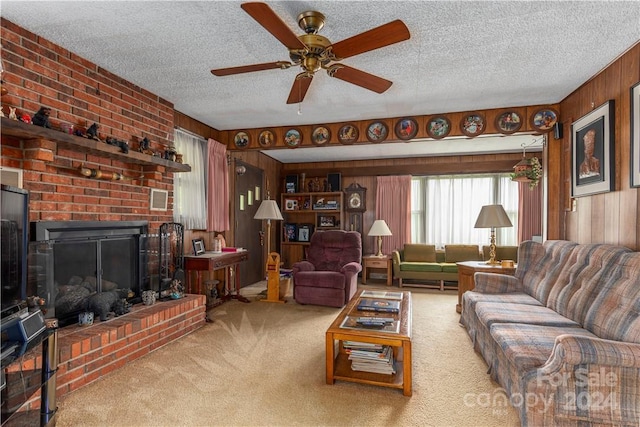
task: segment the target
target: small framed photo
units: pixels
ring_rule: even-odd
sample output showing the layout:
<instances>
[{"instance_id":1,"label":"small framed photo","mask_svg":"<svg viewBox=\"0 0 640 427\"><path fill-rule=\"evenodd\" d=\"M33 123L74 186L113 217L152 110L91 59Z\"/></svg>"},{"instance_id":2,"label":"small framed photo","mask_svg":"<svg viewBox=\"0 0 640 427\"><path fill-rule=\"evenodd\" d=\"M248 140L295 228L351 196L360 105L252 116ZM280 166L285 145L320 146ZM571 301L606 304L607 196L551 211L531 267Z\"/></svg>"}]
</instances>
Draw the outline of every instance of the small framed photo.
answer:
<instances>
[{"instance_id":1,"label":"small framed photo","mask_svg":"<svg viewBox=\"0 0 640 427\"><path fill-rule=\"evenodd\" d=\"M290 211L297 210L299 206L298 205L298 200L296 199L285 199L284 206L285 204L285 210Z\"/></svg>"},{"instance_id":2,"label":"small framed photo","mask_svg":"<svg viewBox=\"0 0 640 427\"><path fill-rule=\"evenodd\" d=\"M463 134L469 137L475 137L481 134L485 131L485 119L483 115L479 113L474 112L467 115L462 118L460 124L460 129Z\"/></svg>"},{"instance_id":3,"label":"small framed photo","mask_svg":"<svg viewBox=\"0 0 640 427\"><path fill-rule=\"evenodd\" d=\"M345 144L351 144L357 141L359 136L359 131L357 127L352 124L346 124L339 129L338 135L338 139L340 143Z\"/></svg>"},{"instance_id":4,"label":"small framed photo","mask_svg":"<svg viewBox=\"0 0 640 427\"><path fill-rule=\"evenodd\" d=\"M329 128L325 126L318 126L313 129L312 134L312 138L311 142L317 146L323 146L327 144L330 140L331 136L331 132Z\"/></svg>"},{"instance_id":5,"label":"small framed photo","mask_svg":"<svg viewBox=\"0 0 640 427\"><path fill-rule=\"evenodd\" d=\"M614 118L614 100L610 100L579 119L572 124L572 142L571 146L572 154L571 172L572 184L572 197L577 197L612 191L614 187L614 132L613 128Z\"/></svg>"},{"instance_id":6,"label":"small framed photo","mask_svg":"<svg viewBox=\"0 0 640 427\"><path fill-rule=\"evenodd\" d=\"M558 120L558 112L551 108L544 108L535 112L531 118L531 126L537 130L541 132L550 132Z\"/></svg>"},{"instance_id":7,"label":"small framed photo","mask_svg":"<svg viewBox=\"0 0 640 427\"><path fill-rule=\"evenodd\" d=\"M640 81L631 87L631 121L631 187L640 187Z\"/></svg>"},{"instance_id":8,"label":"small framed photo","mask_svg":"<svg viewBox=\"0 0 640 427\"><path fill-rule=\"evenodd\" d=\"M320 216L320 226L323 227L334 227L335 225L335 217L333 216Z\"/></svg>"},{"instance_id":9,"label":"small framed photo","mask_svg":"<svg viewBox=\"0 0 640 427\"><path fill-rule=\"evenodd\" d=\"M409 140L415 137L418 131L418 125L416 120L412 118L404 118L398 120L395 126L395 133L398 138L405 141Z\"/></svg>"},{"instance_id":10,"label":"small framed photo","mask_svg":"<svg viewBox=\"0 0 640 427\"><path fill-rule=\"evenodd\" d=\"M426 128L427 133L431 138L436 139L440 139L448 136L451 130L451 123L449 119L443 116L432 117L427 123Z\"/></svg>"},{"instance_id":11,"label":"small framed photo","mask_svg":"<svg viewBox=\"0 0 640 427\"><path fill-rule=\"evenodd\" d=\"M194 252L195 253L193 254L197 256L205 253L205 250L204 241L201 237L196 239L192 239L192 243Z\"/></svg>"},{"instance_id":12,"label":"small framed photo","mask_svg":"<svg viewBox=\"0 0 640 427\"><path fill-rule=\"evenodd\" d=\"M388 135L388 126L384 122L380 121L374 121L367 126L367 131L366 136L369 141L375 143L385 141Z\"/></svg>"},{"instance_id":13,"label":"small framed photo","mask_svg":"<svg viewBox=\"0 0 640 427\"><path fill-rule=\"evenodd\" d=\"M234 139L234 143L237 148L245 148L249 145L250 141L250 137L248 133L244 131L240 131L235 134Z\"/></svg>"},{"instance_id":14,"label":"small framed photo","mask_svg":"<svg viewBox=\"0 0 640 427\"><path fill-rule=\"evenodd\" d=\"M495 126L497 130L503 134L512 134L516 132L521 128L522 124L522 119L520 115L516 112L512 111L504 112L496 117Z\"/></svg>"},{"instance_id":15,"label":"small framed photo","mask_svg":"<svg viewBox=\"0 0 640 427\"><path fill-rule=\"evenodd\" d=\"M313 234L313 225L307 224L303 224L298 226L298 236L297 240L300 242L309 242L312 234Z\"/></svg>"},{"instance_id":16,"label":"small framed photo","mask_svg":"<svg viewBox=\"0 0 640 427\"><path fill-rule=\"evenodd\" d=\"M297 240L297 225L292 223L284 223L283 226L283 238L285 242L296 242Z\"/></svg>"}]
</instances>

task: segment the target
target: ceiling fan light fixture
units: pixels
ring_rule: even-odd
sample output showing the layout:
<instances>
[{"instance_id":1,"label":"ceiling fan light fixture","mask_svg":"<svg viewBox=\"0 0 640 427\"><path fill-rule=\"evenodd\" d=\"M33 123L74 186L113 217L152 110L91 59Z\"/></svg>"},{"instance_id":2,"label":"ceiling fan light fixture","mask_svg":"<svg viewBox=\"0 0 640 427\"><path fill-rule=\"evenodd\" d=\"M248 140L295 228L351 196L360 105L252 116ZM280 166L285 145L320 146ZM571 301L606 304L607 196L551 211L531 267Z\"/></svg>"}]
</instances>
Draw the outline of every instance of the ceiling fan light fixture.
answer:
<instances>
[{"instance_id":1,"label":"ceiling fan light fixture","mask_svg":"<svg viewBox=\"0 0 640 427\"><path fill-rule=\"evenodd\" d=\"M322 13L315 11L308 11L301 13L298 17L298 25L305 33L310 34L315 34L319 32L323 27L325 23L325 17Z\"/></svg>"}]
</instances>

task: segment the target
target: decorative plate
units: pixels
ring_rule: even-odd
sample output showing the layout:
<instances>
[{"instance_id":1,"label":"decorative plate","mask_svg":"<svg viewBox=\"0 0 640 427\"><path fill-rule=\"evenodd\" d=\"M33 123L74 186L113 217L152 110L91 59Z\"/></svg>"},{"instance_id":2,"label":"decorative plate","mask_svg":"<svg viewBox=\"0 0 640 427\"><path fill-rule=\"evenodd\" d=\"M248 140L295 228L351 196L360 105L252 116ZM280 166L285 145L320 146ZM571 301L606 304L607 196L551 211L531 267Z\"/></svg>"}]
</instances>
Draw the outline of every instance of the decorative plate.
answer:
<instances>
[{"instance_id":1,"label":"decorative plate","mask_svg":"<svg viewBox=\"0 0 640 427\"><path fill-rule=\"evenodd\" d=\"M449 119L443 116L438 116L430 119L427 124L426 127L427 134L434 139L440 139L448 136L451 130L451 123Z\"/></svg>"},{"instance_id":2,"label":"decorative plate","mask_svg":"<svg viewBox=\"0 0 640 427\"><path fill-rule=\"evenodd\" d=\"M240 131L235 134L234 139L234 143L237 148L245 148L249 145L250 139L250 137L248 133L244 131Z\"/></svg>"},{"instance_id":3,"label":"decorative plate","mask_svg":"<svg viewBox=\"0 0 640 427\"><path fill-rule=\"evenodd\" d=\"M545 108L537 111L531 118L531 123L532 127L540 131L546 132L551 130L557 122L558 118L558 113L553 109L549 108Z\"/></svg>"},{"instance_id":4,"label":"decorative plate","mask_svg":"<svg viewBox=\"0 0 640 427\"><path fill-rule=\"evenodd\" d=\"M302 139L302 134L299 129L295 128L290 128L292 129L287 130L284 136L284 142L286 146L291 148L295 148L301 145Z\"/></svg>"},{"instance_id":5,"label":"decorative plate","mask_svg":"<svg viewBox=\"0 0 640 427\"><path fill-rule=\"evenodd\" d=\"M359 134L358 128L351 124L347 124L342 126L339 130L338 137L339 142L343 144L351 144L357 141Z\"/></svg>"},{"instance_id":6,"label":"decorative plate","mask_svg":"<svg viewBox=\"0 0 640 427\"><path fill-rule=\"evenodd\" d=\"M267 129L260 132L258 139L260 146L265 147L269 147L273 145L275 141L275 133L271 130Z\"/></svg>"},{"instance_id":7,"label":"decorative plate","mask_svg":"<svg viewBox=\"0 0 640 427\"><path fill-rule=\"evenodd\" d=\"M504 134L511 134L517 132L521 128L522 124L522 120L521 115L517 113L512 111L508 111L501 114L497 117L495 122L495 126L497 130Z\"/></svg>"},{"instance_id":8,"label":"decorative plate","mask_svg":"<svg viewBox=\"0 0 640 427\"><path fill-rule=\"evenodd\" d=\"M366 136L369 141L375 143L385 141L388 135L388 126L383 122L379 121L371 122L367 128Z\"/></svg>"},{"instance_id":9,"label":"decorative plate","mask_svg":"<svg viewBox=\"0 0 640 427\"><path fill-rule=\"evenodd\" d=\"M418 126L416 120L412 118L402 118L404 119L399 119L395 126L395 133L398 138L402 140L409 140L415 137L418 131Z\"/></svg>"},{"instance_id":10,"label":"decorative plate","mask_svg":"<svg viewBox=\"0 0 640 427\"><path fill-rule=\"evenodd\" d=\"M477 136L483 133L485 129L485 120L484 116L479 113L474 112L467 115L463 117L460 123L460 129L465 136L473 137Z\"/></svg>"},{"instance_id":11,"label":"decorative plate","mask_svg":"<svg viewBox=\"0 0 640 427\"><path fill-rule=\"evenodd\" d=\"M322 146L328 143L331 137L331 133L328 127L322 126L318 126L313 129L312 134L312 138L311 142L317 146Z\"/></svg>"}]
</instances>

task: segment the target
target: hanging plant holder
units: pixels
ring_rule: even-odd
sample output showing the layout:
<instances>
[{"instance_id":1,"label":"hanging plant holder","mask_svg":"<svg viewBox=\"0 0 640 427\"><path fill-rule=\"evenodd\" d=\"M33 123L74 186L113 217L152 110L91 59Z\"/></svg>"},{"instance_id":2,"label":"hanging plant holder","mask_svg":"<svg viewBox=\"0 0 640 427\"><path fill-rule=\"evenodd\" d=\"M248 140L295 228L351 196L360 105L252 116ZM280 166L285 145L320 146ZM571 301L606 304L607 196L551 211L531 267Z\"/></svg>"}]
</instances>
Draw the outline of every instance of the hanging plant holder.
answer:
<instances>
[{"instance_id":1,"label":"hanging plant holder","mask_svg":"<svg viewBox=\"0 0 640 427\"><path fill-rule=\"evenodd\" d=\"M523 159L514 166L514 171L511 175L511 179L512 181L529 183L529 187L532 188L537 185L542 175L542 171L540 163L537 157L533 157L529 159L523 157Z\"/></svg>"}]
</instances>

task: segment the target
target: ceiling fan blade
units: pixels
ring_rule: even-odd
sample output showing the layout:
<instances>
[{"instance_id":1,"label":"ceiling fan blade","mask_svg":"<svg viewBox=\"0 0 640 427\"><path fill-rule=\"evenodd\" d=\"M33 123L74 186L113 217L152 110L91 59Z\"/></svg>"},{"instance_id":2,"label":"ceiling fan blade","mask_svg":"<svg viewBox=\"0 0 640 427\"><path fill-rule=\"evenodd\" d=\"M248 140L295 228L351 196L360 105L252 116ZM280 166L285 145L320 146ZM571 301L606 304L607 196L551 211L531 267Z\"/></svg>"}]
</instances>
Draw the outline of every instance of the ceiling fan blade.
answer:
<instances>
[{"instance_id":1,"label":"ceiling fan blade","mask_svg":"<svg viewBox=\"0 0 640 427\"><path fill-rule=\"evenodd\" d=\"M328 70L328 74L331 76L362 87L378 93L384 93L393 83L393 82L354 68L340 64L336 64Z\"/></svg>"},{"instance_id":2,"label":"ceiling fan blade","mask_svg":"<svg viewBox=\"0 0 640 427\"><path fill-rule=\"evenodd\" d=\"M302 102L305 96L312 81L313 77L312 75L301 73L296 78L293 85L287 100L287 104L293 104Z\"/></svg>"},{"instance_id":3,"label":"ceiling fan blade","mask_svg":"<svg viewBox=\"0 0 640 427\"><path fill-rule=\"evenodd\" d=\"M409 31L405 24L400 20L396 20L333 44L332 51L338 60L350 57L409 39L410 35Z\"/></svg>"},{"instance_id":4,"label":"ceiling fan blade","mask_svg":"<svg viewBox=\"0 0 640 427\"><path fill-rule=\"evenodd\" d=\"M297 36L286 24L267 4L258 2L241 3L241 8L246 12L289 49L306 49L306 45L299 40Z\"/></svg>"},{"instance_id":5,"label":"ceiling fan blade","mask_svg":"<svg viewBox=\"0 0 640 427\"><path fill-rule=\"evenodd\" d=\"M258 71L281 68L279 69L286 69L293 65L289 62L283 61L277 61L279 62L274 62L234 67L218 69L211 70L211 73L217 76L224 76L244 73Z\"/></svg>"}]
</instances>

